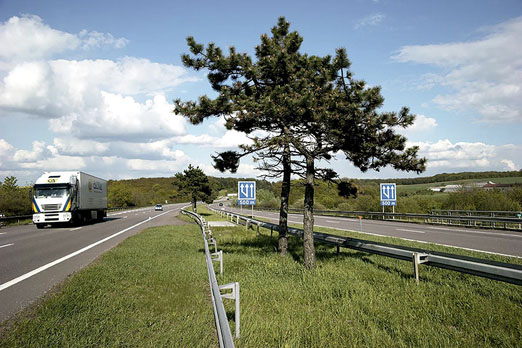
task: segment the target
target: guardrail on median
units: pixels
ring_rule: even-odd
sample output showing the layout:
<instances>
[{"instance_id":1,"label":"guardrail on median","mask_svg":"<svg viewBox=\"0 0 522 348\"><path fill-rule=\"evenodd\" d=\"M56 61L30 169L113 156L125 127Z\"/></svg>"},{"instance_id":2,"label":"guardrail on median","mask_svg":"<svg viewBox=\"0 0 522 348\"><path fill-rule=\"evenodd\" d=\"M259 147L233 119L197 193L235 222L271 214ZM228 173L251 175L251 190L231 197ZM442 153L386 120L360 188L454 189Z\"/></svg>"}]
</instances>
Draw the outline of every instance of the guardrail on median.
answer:
<instances>
[{"instance_id":1,"label":"guardrail on median","mask_svg":"<svg viewBox=\"0 0 522 348\"><path fill-rule=\"evenodd\" d=\"M239 337L239 283L233 283L219 286L216 278L212 262L211 254L208 245L209 241L207 239L211 240L217 251L216 241L211 237L211 233L205 220L199 215L189 211L182 209L181 212L196 220L200 226L202 231L204 241L207 269L209 278L212 302L220 347L234 347L234 344L227 316L223 305L222 298L236 299L236 338ZM222 295L220 291L222 289L232 289L232 293L224 294ZM222 255L220 260L222 263Z\"/></svg>"},{"instance_id":2,"label":"guardrail on median","mask_svg":"<svg viewBox=\"0 0 522 348\"><path fill-rule=\"evenodd\" d=\"M488 228L496 229L501 228L508 230L522 230L522 218L517 217L495 216L479 216L456 214L452 215L451 213L443 214L427 214L405 213L372 212L364 211L346 211L324 210L314 210L314 214L329 216L352 217L356 217L360 216L367 217L371 219L410 221L419 221L431 224L457 225L462 226ZM289 212L296 213L302 213L303 209L289 209ZM279 209L262 208L257 210L279 211ZM517 212L512 212L514 216Z\"/></svg>"},{"instance_id":3,"label":"guardrail on median","mask_svg":"<svg viewBox=\"0 0 522 348\"><path fill-rule=\"evenodd\" d=\"M422 264L456 271L515 284L522 285L522 266L518 265L498 262L463 256L395 245L339 236L332 235L324 233L314 232L314 240L318 242L336 246L338 253L340 247L348 248L413 262L413 269L415 278L418 283L419 277L419 265ZM219 214L224 214L237 222L244 221L245 225L252 224L272 230L279 231L279 226L271 223L262 221L228 211L209 208ZM295 228L288 228L289 234L302 238L304 230Z\"/></svg>"}]
</instances>

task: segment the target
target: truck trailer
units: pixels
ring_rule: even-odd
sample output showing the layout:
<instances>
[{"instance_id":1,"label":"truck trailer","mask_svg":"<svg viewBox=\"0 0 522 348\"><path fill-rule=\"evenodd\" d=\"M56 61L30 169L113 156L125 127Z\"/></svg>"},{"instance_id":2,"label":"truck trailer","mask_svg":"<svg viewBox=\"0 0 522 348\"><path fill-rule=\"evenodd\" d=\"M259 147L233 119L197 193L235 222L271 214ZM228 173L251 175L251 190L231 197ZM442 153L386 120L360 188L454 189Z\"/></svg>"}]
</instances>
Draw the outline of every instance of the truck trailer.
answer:
<instances>
[{"instance_id":1,"label":"truck trailer","mask_svg":"<svg viewBox=\"0 0 522 348\"><path fill-rule=\"evenodd\" d=\"M33 222L38 228L42 228L46 225L54 225L62 223L69 223L73 224L91 221L102 221L107 213L107 181L79 171L65 171L63 172L46 172L38 178L34 186L32 203L33 213Z\"/></svg>"}]
</instances>

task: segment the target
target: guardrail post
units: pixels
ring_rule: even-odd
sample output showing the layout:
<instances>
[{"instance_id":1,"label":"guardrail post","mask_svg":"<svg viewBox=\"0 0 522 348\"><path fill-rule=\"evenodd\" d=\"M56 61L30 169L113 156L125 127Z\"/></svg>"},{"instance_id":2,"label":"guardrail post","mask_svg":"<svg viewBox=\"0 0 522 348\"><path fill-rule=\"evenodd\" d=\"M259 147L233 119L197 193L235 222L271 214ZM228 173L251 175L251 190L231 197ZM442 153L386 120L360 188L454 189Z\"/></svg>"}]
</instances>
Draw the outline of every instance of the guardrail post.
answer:
<instances>
[{"instance_id":1,"label":"guardrail post","mask_svg":"<svg viewBox=\"0 0 522 348\"><path fill-rule=\"evenodd\" d=\"M213 253L211 253L211 255L212 261L219 262L220 262L220 275L223 275L223 252L221 249L220 251Z\"/></svg>"},{"instance_id":2,"label":"guardrail post","mask_svg":"<svg viewBox=\"0 0 522 348\"><path fill-rule=\"evenodd\" d=\"M245 220L245 231L248 231L250 220L246 219L248 220Z\"/></svg>"},{"instance_id":3,"label":"guardrail post","mask_svg":"<svg viewBox=\"0 0 522 348\"><path fill-rule=\"evenodd\" d=\"M215 253L219 252L217 250L217 241L213 238L211 237L208 241L209 244L213 244L215 249Z\"/></svg>"},{"instance_id":4,"label":"guardrail post","mask_svg":"<svg viewBox=\"0 0 522 348\"><path fill-rule=\"evenodd\" d=\"M414 252L412 256L414 269L414 275L416 282L417 285L419 285L419 265L423 263L427 262L427 254L420 253Z\"/></svg>"},{"instance_id":5,"label":"guardrail post","mask_svg":"<svg viewBox=\"0 0 522 348\"><path fill-rule=\"evenodd\" d=\"M237 220L236 224L240 225L239 224L239 215L237 215Z\"/></svg>"},{"instance_id":6,"label":"guardrail post","mask_svg":"<svg viewBox=\"0 0 522 348\"><path fill-rule=\"evenodd\" d=\"M240 338L240 288L238 282L235 282L219 286L219 290L224 290L231 289L232 291L231 293L221 294L221 298L231 299L235 300L235 326L236 338Z\"/></svg>"}]
</instances>

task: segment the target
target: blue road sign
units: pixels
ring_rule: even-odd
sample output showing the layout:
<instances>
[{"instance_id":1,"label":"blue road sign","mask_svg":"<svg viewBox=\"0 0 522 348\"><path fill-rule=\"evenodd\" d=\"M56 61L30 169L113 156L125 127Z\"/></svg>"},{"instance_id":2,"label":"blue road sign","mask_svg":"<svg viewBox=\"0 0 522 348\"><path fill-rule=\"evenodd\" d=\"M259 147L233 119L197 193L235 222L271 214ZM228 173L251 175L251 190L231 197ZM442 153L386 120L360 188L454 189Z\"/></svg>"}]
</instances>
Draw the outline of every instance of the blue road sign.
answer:
<instances>
[{"instance_id":1,"label":"blue road sign","mask_svg":"<svg viewBox=\"0 0 522 348\"><path fill-rule=\"evenodd\" d=\"M381 206L395 206L397 205L396 194L396 184L394 183L381 183L380 186L380 192Z\"/></svg>"},{"instance_id":2,"label":"blue road sign","mask_svg":"<svg viewBox=\"0 0 522 348\"><path fill-rule=\"evenodd\" d=\"M255 205L256 203L256 182L252 181L239 181L238 184L238 204L241 205Z\"/></svg>"}]
</instances>

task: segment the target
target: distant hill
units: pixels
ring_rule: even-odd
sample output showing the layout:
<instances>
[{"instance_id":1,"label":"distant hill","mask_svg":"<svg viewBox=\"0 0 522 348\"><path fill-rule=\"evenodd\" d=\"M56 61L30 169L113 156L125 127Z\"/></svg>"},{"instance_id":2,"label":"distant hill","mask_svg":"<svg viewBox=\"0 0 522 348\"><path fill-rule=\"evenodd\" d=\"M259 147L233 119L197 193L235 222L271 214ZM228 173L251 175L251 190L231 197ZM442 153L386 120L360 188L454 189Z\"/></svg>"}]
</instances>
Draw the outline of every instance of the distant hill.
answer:
<instances>
[{"instance_id":1,"label":"distant hill","mask_svg":"<svg viewBox=\"0 0 522 348\"><path fill-rule=\"evenodd\" d=\"M410 185L432 183L438 183L443 182L464 180L473 179L489 179L511 177L522 177L522 170L518 171L510 171L502 172L496 171L474 172L446 173L438 174L433 176L412 178L379 179L355 179L359 182L364 183L370 183L393 182L399 185Z\"/></svg>"}]
</instances>

